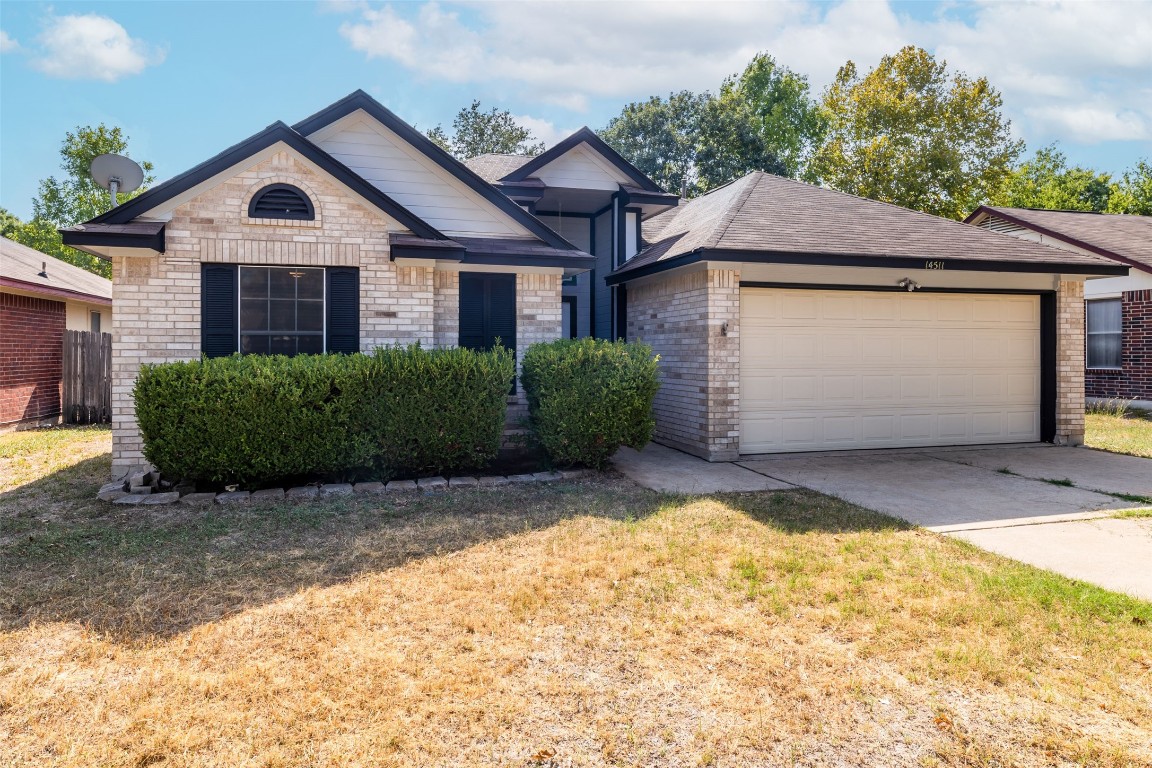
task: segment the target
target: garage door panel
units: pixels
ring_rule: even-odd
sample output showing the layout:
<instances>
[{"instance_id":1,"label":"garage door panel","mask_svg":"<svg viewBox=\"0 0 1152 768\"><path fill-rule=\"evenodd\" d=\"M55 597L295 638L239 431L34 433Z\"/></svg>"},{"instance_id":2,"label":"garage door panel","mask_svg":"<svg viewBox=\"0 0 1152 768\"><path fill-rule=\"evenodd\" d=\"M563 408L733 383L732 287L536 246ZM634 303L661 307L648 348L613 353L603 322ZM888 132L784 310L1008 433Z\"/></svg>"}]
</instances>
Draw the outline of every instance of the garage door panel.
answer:
<instances>
[{"instance_id":1,"label":"garage door panel","mask_svg":"<svg viewBox=\"0 0 1152 768\"><path fill-rule=\"evenodd\" d=\"M1039 440L1039 301L1037 296L943 295L771 289L743 289L741 304L741 449L743 453L1031 441Z\"/></svg>"}]
</instances>

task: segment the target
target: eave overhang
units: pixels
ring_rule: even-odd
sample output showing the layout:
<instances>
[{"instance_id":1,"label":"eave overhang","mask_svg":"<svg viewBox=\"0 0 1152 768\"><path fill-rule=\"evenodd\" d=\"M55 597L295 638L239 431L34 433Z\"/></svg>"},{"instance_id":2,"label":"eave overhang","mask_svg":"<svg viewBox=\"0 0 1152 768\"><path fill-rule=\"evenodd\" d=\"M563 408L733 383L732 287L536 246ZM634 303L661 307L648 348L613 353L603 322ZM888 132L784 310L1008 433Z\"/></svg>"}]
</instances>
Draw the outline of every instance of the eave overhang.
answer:
<instances>
[{"instance_id":1,"label":"eave overhang","mask_svg":"<svg viewBox=\"0 0 1152 768\"><path fill-rule=\"evenodd\" d=\"M955 259L896 257L856 254L823 253L700 248L681 255L636 267L625 266L605 278L607 284L615 285L670 270L702 262L775 264L793 264L817 266L861 267L921 270L929 268L950 271L1066 274L1106 277L1111 276L1126 276L1130 270L1124 265L1044 262L1040 261L1000 261L973 259Z\"/></svg>"},{"instance_id":2,"label":"eave overhang","mask_svg":"<svg viewBox=\"0 0 1152 768\"><path fill-rule=\"evenodd\" d=\"M61 235L63 244L109 261L112 249L130 249L144 251L144 255L157 255L165 251L165 224L161 222L130 222L126 224L103 224L90 222L58 230Z\"/></svg>"}]
</instances>

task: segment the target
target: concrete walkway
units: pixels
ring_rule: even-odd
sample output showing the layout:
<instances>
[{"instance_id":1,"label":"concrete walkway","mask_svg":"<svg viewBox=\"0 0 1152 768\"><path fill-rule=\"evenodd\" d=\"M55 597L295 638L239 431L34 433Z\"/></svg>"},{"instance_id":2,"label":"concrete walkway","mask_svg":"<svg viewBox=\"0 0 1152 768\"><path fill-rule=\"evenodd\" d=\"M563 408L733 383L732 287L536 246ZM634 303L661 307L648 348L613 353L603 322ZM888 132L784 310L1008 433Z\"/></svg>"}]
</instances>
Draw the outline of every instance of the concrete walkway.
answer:
<instances>
[{"instance_id":1,"label":"concrete walkway","mask_svg":"<svg viewBox=\"0 0 1152 768\"><path fill-rule=\"evenodd\" d=\"M781 490L802 487L822 492L948 535L956 536L993 552L1104 587L1152 600L1152 518L1114 519L1114 511L1139 506L1139 500L1118 498L1115 494L1152 498L1152 460L1085 449L1038 445L791 454L755 457L733 463L712 463L654 443L640 452L625 448L613 459L618 469L639 484L659 491L681 493Z\"/></svg>"}]
</instances>

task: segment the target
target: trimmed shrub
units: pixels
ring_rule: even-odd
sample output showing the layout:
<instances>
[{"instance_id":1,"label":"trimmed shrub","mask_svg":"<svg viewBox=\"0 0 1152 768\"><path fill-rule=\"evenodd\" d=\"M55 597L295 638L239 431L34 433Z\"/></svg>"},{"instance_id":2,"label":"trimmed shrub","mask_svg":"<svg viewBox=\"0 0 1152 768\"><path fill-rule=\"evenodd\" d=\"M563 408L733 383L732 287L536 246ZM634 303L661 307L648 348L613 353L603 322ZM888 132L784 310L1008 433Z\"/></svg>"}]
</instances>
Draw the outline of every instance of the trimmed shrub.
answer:
<instances>
[{"instance_id":1,"label":"trimmed shrub","mask_svg":"<svg viewBox=\"0 0 1152 768\"><path fill-rule=\"evenodd\" d=\"M484 466L499 452L507 394L515 370L511 352L501 349L481 353L463 349L427 350L414 346L379 350L371 355L239 356L143 366L133 391L145 457L164 473L195 481L255 484L301 476L389 478L407 472L440 472Z\"/></svg>"},{"instance_id":2,"label":"trimmed shrub","mask_svg":"<svg viewBox=\"0 0 1152 768\"><path fill-rule=\"evenodd\" d=\"M640 450L650 439L655 423L652 414L653 399L659 387L656 357L649 346L638 343L614 342L587 338L576 340L567 339L531 345L524 355L521 378L529 403L529 424L535 437L553 463L561 466L580 464L602 469L620 446L627 445Z\"/></svg>"}]
</instances>

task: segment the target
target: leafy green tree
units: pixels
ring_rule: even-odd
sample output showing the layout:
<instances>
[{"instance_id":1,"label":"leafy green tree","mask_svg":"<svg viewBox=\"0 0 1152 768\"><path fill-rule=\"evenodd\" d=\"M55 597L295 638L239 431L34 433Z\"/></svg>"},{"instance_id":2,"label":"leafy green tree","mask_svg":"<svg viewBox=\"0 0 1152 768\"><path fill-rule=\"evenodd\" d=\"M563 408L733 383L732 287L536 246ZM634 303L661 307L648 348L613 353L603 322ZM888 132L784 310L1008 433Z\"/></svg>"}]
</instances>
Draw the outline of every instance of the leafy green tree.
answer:
<instances>
[{"instance_id":1,"label":"leafy green tree","mask_svg":"<svg viewBox=\"0 0 1152 768\"><path fill-rule=\"evenodd\" d=\"M19 218L3 207L0 207L0 236L9 237L11 232L22 225L22 223Z\"/></svg>"},{"instance_id":2,"label":"leafy green tree","mask_svg":"<svg viewBox=\"0 0 1152 768\"><path fill-rule=\"evenodd\" d=\"M719 96L709 104L703 115L702 138L704 145L700 160L700 173L705 185L710 187L720 185L754 170L763 170L790 177L802 177L808 158L821 141L825 128L825 120L820 108L810 97L807 78L781 66L767 53L758 53L741 74L728 77L721 86Z\"/></svg>"},{"instance_id":3,"label":"leafy green tree","mask_svg":"<svg viewBox=\"0 0 1152 768\"><path fill-rule=\"evenodd\" d=\"M10 238L62 260L106 277L110 276L110 265L101 259L63 245L58 229L88 220L108 210L111 206L110 193L98 185L89 174L90 164L96 156L107 153L126 154L128 139L119 127L110 128L102 124L95 127L84 126L67 133L60 150L63 178L50 177L40 182L38 194L33 200L33 219L10 231ZM124 196L128 200L143 192L154 179L151 162L143 162L144 181L139 190Z\"/></svg>"},{"instance_id":4,"label":"leafy green tree","mask_svg":"<svg viewBox=\"0 0 1152 768\"><path fill-rule=\"evenodd\" d=\"M461 160L487 153L529 155L537 155L545 149L543 142L538 142L530 130L518 124L509 111L495 109L481 111L479 100L474 100L469 107L460 109L453 121L453 133L450 137L439 124L425 133L430 139L457 158Z\"/></svg>"},{"instance_id":5,"label":"leafy green tree","mask_svg":"<svg viewBox=\"0 0 1152 768\"><path fill-rule=\"evenodd\" d=\"M700 179L699 156L701 151L700 130L703 115L713 98L709 93L697 94L687 91L669 94L667 99L654 96L643 102L630 103L599 132L600 137L661 187L687 198L708 190L708 186Z\"/></svg>"},{"instance_id":6,"label":"leafy green tree","mask_svg":"<svg viewBox=\"0 0 1152 768\"><path fill-rule=\"evenodd\" d=\"M1136 165L1124 172L1120 180L1113 185L1112 193L1109 197L1107 211L1111 213L1119 213L1152 216L1152 168L1147 159L1138 160Z\"/></svg>"},{"instance_id":7,"label":"leafy green tree","mask_svg":"<svg viewBox=\"0 0 1152 768\"><path fill-rule=\"evenodd\" d=\"M1066 156L1053 145L1038 149L1033 157L1021 164L1008 178L1002 187L991 199L994 205L1055 210L1102 211L1107 209L1112 187L1110 175L1081 167L1069 167Z\"/></svg>"},{"instance_id":8,"label":"leafy green tree","mask_svg":"<svg viewBox=\"0 0 1152 768\"><path fill-rule=\"evenodd\" d=\"M1001 95L983 78L972 80L959 73L949 76L946 64L920 48L909 45L893 56L885 56L876 68L861 77L854 62L846 62L823 96L823 107L828 124L826 139L814 155L810 175L835 189L947 217L960 218L1003 186L1023 148L1023 142L1010 138L1010 122L1001 115Z\"/></svg>"}]
</instances>

